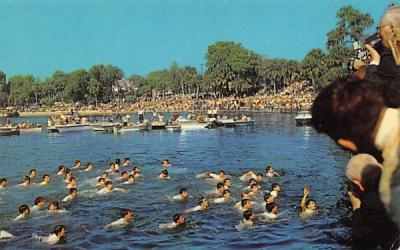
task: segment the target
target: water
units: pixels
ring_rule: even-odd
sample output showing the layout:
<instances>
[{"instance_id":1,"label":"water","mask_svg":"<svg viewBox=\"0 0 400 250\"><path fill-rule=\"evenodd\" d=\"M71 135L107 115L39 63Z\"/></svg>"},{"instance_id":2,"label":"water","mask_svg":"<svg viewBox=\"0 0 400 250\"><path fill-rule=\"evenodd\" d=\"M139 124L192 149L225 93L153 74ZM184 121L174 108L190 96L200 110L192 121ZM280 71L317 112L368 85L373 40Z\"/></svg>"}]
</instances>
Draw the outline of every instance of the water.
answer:
<instances>
[{"instance_id":1,"label":"water","mask_svg":"<svg viewBox=\"0 0 400 250\"><path fill-rule=\"evenodd\" d=\"M119 135L88 132L58 134L36 133L0 138L0 176L9 179L9 188L0 194L0 228L19 236L18 241L0 242L0 248L15 249L35 249L48 247L31 239L32 232L47 236L55 224L65 224L68 230L66 243L57 247L72 249L180 248L185 249L223 248L236 249L266 248L271 249L344 249L350 246L345 243L349 228L341 224L341 219L348 214L345 210L337 207L337 202L343 198L344 188L343 180L344 168L349 155L337 148L331 140L308 127L296 127L293 114L261 114L252 114L257 123L253 128L176 132L161 131L135 132ZM114 192L110 195L100 196L80 193L77 201L62 206L70 212L65 216L55 215L49 216L45 213L30 217L27 221L16 223L11 219L18 215L18 206L23 204L33 205L34 197L43 196L48 200L61 200L68 192L63 181L55 175L57 166L63 164L70 167L79 158L83 163L92 162L96 165L94 172L75 173L79 181L78 190L97 190L86 181L97 176L106 169L109 162L128 157L141 166L144 177L136 184L126 187L127 193ZM283 175L273 180L283 185L281 195L277 202L287 221L270 223L256 223L258 227L253 229L238 231L234 227L241 219L241 214L231 207L238 201L243 184L236 178L246 170L252 169L263 173L266 165L271 165ZM158 224L171 222L173 214L197 205L198 198L213 186L203 180L195 178L195 174L208 171L217 172L221 169L233 177L233 201L228 204L211 205L207 211L190 214L187 218L189 225L184 229L162 232L158 229ZM322 212L308 220L299 219L298 213L304 185L308 185L311 190L311 198L315 199ZM39 178L46 173L51 174L52 182L49 187L14 188L33 167L38 170ZM119 218L120 208L131 208L134 212L133 225L124 229L106 232L102 230L105 225ZM186 203L170 203L166 197L176 195L180 187L187 187L192 198ZM169 159L174 165L168 169L172 180L159 180L155 178L161 170L160 163L164 159ZM261 184L263 190L269 190L273 181L268 181ZM46 123L46 117L29 119L34 122Z\"/></svg>"}]
</instances>

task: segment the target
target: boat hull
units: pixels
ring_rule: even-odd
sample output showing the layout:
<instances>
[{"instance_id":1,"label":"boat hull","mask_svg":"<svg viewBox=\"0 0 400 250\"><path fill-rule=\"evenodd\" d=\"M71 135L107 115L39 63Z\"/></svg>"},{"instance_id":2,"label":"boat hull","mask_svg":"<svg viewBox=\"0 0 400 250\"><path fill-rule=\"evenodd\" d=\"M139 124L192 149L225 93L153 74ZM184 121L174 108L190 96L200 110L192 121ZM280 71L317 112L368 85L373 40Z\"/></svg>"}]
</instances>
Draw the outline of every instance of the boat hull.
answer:
<instances>
[{"instance_id":1,"label":"boat hull","mask_svg":"<svg viewBox=\"0 0 400 250\"><path fill-rule=\"evenodd\" d=\"M66 125L56 125L55 127L58 131L59 133L70 132L75 132L86 131L91 130L91 126L88 124L68 124Z\"/></svg>"},{"instance_id":2,"label":"boat hull","mask_svg":"<svg viewBox=\"0 0 400 250\"><path fill-rule=\"evenodd\" d=\"M15 128L16 127L13 127L9 128L0 128L0 136L6 136L15 135L19 135L20 133L19 129Z\"/></svg>"}]
</instances>

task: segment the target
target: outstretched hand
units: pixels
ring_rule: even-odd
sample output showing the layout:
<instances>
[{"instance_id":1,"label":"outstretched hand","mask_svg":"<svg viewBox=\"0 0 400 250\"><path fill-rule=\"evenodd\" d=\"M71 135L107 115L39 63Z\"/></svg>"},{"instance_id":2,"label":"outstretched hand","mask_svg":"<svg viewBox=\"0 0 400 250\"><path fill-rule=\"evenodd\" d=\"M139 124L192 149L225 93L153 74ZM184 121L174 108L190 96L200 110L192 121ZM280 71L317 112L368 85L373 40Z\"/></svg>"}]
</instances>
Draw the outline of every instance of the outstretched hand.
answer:
<instances>
[{"instance_id":1,"label":"outstretched hand","mask_svg":"<svg viewBox=\"0 0 400 250\"><path fill-rule=\"evenodd\" d=\"M380 56L378 52L371 46L367 44L366 43L365 48L367 48L371 56L372 60L373 61L377 62L378 66L380 62Z\"/></svg>"}]
</instances>

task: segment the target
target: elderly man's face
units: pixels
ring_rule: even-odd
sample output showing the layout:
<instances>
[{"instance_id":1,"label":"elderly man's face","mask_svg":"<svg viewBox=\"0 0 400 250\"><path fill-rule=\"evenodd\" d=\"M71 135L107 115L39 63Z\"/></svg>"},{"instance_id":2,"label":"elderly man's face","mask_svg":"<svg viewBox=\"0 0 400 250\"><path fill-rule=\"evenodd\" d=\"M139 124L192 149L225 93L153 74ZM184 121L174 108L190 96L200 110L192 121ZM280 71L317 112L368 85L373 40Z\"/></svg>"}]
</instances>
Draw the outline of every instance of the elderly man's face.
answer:
<instances>
[{"instance_id":1,"label":"elderly man's face","mask_svg":"<svg viewBox=\"0 0 400 250\"><path fill-rule=\"evenodd\" d=\"M382 18L379 28L379 35L382 39L382 44L387 48L389 48L389 42L393 36L393 25L386 19L388 18Z\"/></svg>"}]
</instances>

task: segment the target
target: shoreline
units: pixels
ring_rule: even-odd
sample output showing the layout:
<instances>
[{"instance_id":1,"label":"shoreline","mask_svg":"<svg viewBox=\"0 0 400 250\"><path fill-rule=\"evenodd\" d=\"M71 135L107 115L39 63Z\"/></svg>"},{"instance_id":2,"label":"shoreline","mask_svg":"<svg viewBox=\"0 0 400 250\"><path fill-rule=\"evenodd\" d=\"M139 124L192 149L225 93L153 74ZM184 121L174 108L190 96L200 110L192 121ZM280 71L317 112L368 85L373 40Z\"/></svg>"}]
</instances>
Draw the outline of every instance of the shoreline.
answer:
<instances>
[{"instance_id":1,"label":"shoreline","mask_svg":"<svg viewBox=\"0 0 400 250\"><path fill-rule=\"evenodd\" d=\"M116 115L124 115L128 114L137 113L139 110L125 111L110 111L94 110L89 111L76 111L77 114L81 116L93 116ZM38 111L36 112L20 112L18 118L40 117L47 117L55 115L59 115L67 113L69 111ZM227 113L296 113L301 110L218 110L218 112ZM180 113L185 112L202 113L204 114L208 111L200 110L173 110L175 111L167 110L159 110L156 112L167 113L172 113L176 112ZM1 118L7 118L6 114L2 114ZM145 110L145 113L150 112L154 112L151 110ZM16 118L18 117L9 117L12 118Z\"/></svg>"}]
</instances>

